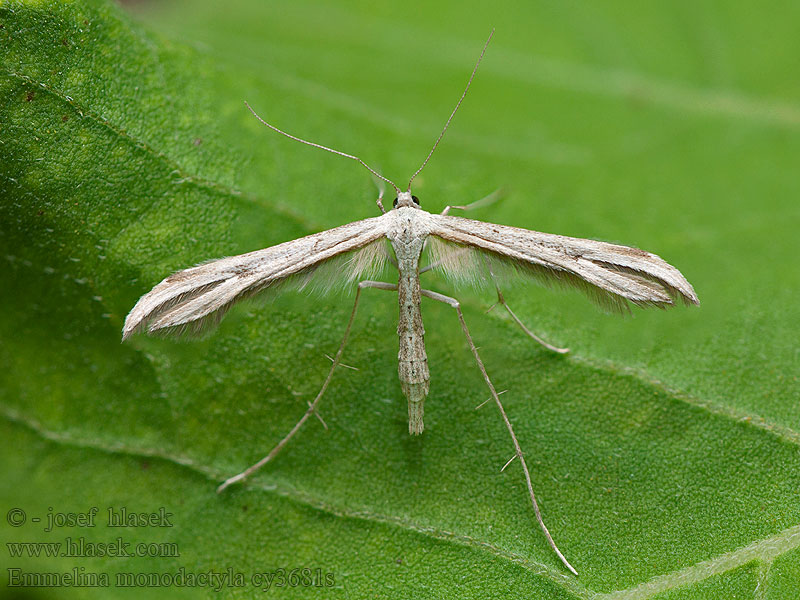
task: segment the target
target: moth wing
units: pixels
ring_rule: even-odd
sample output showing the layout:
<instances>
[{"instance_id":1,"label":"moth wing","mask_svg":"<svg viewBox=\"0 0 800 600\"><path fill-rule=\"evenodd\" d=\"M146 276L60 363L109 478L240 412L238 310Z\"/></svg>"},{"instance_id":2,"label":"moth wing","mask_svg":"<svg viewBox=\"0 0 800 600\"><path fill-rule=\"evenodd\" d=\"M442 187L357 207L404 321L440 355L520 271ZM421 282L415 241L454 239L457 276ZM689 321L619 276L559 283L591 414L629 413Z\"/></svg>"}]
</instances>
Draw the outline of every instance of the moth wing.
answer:
<instances>
[{"instance_id":1,"label":"moth wing","mask_svg":"<svg viewBox=\"0 0 800 600\"><path fill-rule=\"evenodd\" d=\"M529 275L547 284L557 283L582 289L594 300L606 308L623 311L628 309L628 302L641 306L669 307L679 298L688 304L699 304L698 298L690 284L678 270L656 255L639 249L605 242L550 234L447 215L431 215L430 261L448 277L458 282L488 282L510 269L516 274Z\"/></svg>"},{"instance_id":2,"label":"moth wing","mask_svg":"<svg viewBox=\"0 0 800 600\"><path fill-rule=\"evenodd\" d=\"M217 324L228 309L239 300L288 284L302 288L311 283L324 289L351 282L366 274L380 270L388 256L385 237L387 227L385 215L355 222L250 253L213 260L175 273L167 277L141 298L126 317L123 329L123 340L144 329L151 333L179 334L200 332L205 326Z\"/></svg>"}]
</instances>

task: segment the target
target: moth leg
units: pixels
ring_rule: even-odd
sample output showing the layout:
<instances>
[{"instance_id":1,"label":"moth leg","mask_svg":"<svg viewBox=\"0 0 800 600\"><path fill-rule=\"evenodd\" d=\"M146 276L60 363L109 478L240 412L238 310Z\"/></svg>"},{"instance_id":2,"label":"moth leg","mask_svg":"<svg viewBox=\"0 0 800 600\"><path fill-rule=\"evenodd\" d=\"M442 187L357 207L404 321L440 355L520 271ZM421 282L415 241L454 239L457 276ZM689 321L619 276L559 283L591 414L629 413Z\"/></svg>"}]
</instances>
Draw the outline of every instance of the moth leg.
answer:
<instances>
[{"instance_id":1,"label":"moth leg","mask_svg":"<svg viewBox=\"0 0 800 600\"><path fill-rule=\"evenodd\" d=\"M240 473L225 480L217 489L218 494L229 486L241 481L264 466L275 457L298 431L310 416L314 413L319 402L327 389L335 370L339 364L355 317L360 296L362 289L366 287L389 290L396 290L397 286L393 284L365 280L358 283L354 304L346 328L344 335L338 350L333 359L332 365L322 386L314 401L309 404L309 408L285 437L265 456L260 460Z\"/></svg>"},{"instance_id":2,"label":"moth leg","mask_svg":"<svg viewBox=\"0 0 800 600\"><path fill-rule=\"evenodd\" d=\"M489 377L468 329L458 300L423 288L421 294L427 297L447 304L455 309L463 332L474 358L496 404L502 416L504 422L512 440L515 450L515 456L519 459L523 469L530 498L538 522L550 546L562 562L576 576L577 572L559 550L543 521L539 507L534 494L529 471L519 444L510 421L504 409L494 386Z\"/></svg>"},{"instance_id":3,"label":"moth leg","mask_svg":"<svg viewBox=\"0 0 800 600\"><path fill-rule=\"evenodd\" d=\"M385 185L384 181L380 179L373 174L373 181L378 189L379 193L378 197L376 202L382 214L386 212L382 202L385 192Z\"/></svg>"},{"instance_id":4,"label":"moth leg","mask_svg":"<svg viewBox=\"0 0 800 600\"><path fill-rule=\"evenodd\" d=\"M561 354L565 354L569 352L569 348L560 348L550 344L529 330L521 320L519 319L506 302L490 264L486 257L482 257L485 267L495 285L497 294L498 302L489 309L490 310L498 303L502 305L520 328L530 337L544 347L553 352Z\"/></svg>"},{"instance_id":5,"label":"moth leg","mask_svg":"<svg viewBox=\"0 0 800 600\"><path fill-rule=\"evenodd\" d=\"M501 198L504 192L502 188L498 188L498 189L483 198L482 198L467 205L447 205L441 214L443 215L447 215L451 209L455 209L467 211L482 207L490 204Z\"/></svg>"},{"instance_id":6,"label":"moth leg","mask_svg":"<svg viewBox=\"0 0 800 600\"><path fill-rule=\"evenodd\" d=\"M516 315L511 308L506 302L504 297L498 285L495 284L498 299L498 303L502 305L520 328L531 338L550 351L561 354L565 354L569 352L569 348L563 348L557 347L547 342L529 330L521 320Z\"/></svg>"}]
</instances>

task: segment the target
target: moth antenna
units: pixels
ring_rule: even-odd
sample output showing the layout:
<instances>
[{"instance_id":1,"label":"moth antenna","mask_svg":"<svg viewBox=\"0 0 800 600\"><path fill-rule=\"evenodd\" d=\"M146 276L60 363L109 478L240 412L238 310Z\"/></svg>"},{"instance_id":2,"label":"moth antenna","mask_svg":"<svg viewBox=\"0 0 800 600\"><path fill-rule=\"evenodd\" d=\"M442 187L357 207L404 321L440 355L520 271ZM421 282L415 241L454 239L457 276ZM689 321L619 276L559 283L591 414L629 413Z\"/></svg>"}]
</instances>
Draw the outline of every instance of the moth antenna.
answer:
<instances>
[{"instance_id":1,"label":"moth antenna","mask_svg":"<svg viewBox=\"0 0 800 600\"><path fill-rule=\"evenodd\" d=\"M450 123L463 101L469 89L487 48L493 36L495 30L493 28L490 33L477 60L464 90L455 107L446 122L441 132L429 153L422 164L412 176L409 181L407 191L410 191L413 180L424 168L439 144L448 128Z\"/></svg>"},{"instance_id":2,"label":"moth antenna","mask_svg":"<svg viewBox=\"0 0 800 600\"><path fill-rule=\"evenodd\" d=\"M372 173L376 177L388 183L400 194L402 190L391 181L377 172L361 159L359 157L342 152L317 143L308 141L285 132L269 123L259 116L249 104L245 101L245 105L256 118L263 124L272 130L291 139L316 148L322 149L340 156L354 160L358 162Z\"/></svg>"}]
</instances>

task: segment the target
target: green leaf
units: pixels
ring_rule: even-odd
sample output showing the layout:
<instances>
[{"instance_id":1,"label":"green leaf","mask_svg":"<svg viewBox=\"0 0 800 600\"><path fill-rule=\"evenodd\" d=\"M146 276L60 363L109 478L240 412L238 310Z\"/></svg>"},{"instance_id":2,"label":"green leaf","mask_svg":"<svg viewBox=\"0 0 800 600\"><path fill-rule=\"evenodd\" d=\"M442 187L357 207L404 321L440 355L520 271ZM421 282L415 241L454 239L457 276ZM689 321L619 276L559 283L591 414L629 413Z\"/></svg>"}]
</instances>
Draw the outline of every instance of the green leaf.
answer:
<instances>
[{"instance_id":1,"label":"green leaf","mask_svg":"<svg viewBox=\"0 0 800 600\"><path fill-rule=\"evenodd\" d=\"M135 20L113 3L4 1L0 6L0 259L0 326L4 547L3 595L12 598L19 578L45 573L107 574L109 588L39 587L33 597L123 597L118 576L132 577L139 597L211 596L215 583L226 596L263 597L259 574L282 572L270 591L283 597L622 598L791 598L800 595L800 404L797 288L800 92L795 75L797 6L755 12L748 3L581 6L489 3L466 14L460 2L367 6L356 3L210 3L135 5ZM653 250L683 271L701 296L701 308L636 313L630 320L599 314L581 295L521 285L505 291L508 301L531 328L573 353L558 358L532 343L500 309L484 314L494 298L431 278L425 285L462 299L467 320L526 454L546 524L580 575L566 573L536 525L519 465L499 470L514 451L502 422L488 396L449 307L423 303L432 380L424 435L411 438L396 373L395 298L378 292L364 296L344 361L360 370L338 370L319 410L328 428L310 421L278 458L246 484L215 495L215 485L263 456L297 421L323 381L351 308L353 295L317 297L294 293L234 309L212 336L190 343L141 338L120 345L121 322L138 297L170 272L215 257L249 251L375 214L373 185L358 164L291 142L264 129L244 108L243 100L284 130L358 155L400 183L421 163L457 98L491 25L497 32L466 101L429 165L415 182L415 192L429 211L479 198L500 186L509 190L502 202L475 212L475 218L568 235L601 238ZM66 543L66 538L92 543L152 544L149 557L12 556L22 542ZM108 528L108 509L172 513L167 527ZM95 526L45 527L51 514L86 513L97 506ZM232 577L193 585L184 577L214 572Z\"/></svg>"}]
</instances>

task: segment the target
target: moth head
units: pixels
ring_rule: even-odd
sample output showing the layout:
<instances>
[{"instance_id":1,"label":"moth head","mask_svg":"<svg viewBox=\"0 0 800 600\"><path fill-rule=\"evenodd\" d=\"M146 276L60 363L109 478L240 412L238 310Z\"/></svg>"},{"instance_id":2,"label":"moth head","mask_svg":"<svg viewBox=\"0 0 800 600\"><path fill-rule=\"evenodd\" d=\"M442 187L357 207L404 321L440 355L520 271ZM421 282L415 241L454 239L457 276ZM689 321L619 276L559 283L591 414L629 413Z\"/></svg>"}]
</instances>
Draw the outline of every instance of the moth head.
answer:
<instances>
[{"instance_id":1,"label":"moth head","mask_svg":"<svg viewBox=\"0 0 800 600\"><path fill-rule=\"evenodd\" d=\"M393 204L393 208L408 207L420 207L420 202L418 198L410 193L410 191L405 192L399 192L398 196L394 199Z\"/></svg>"}]
</instances>

